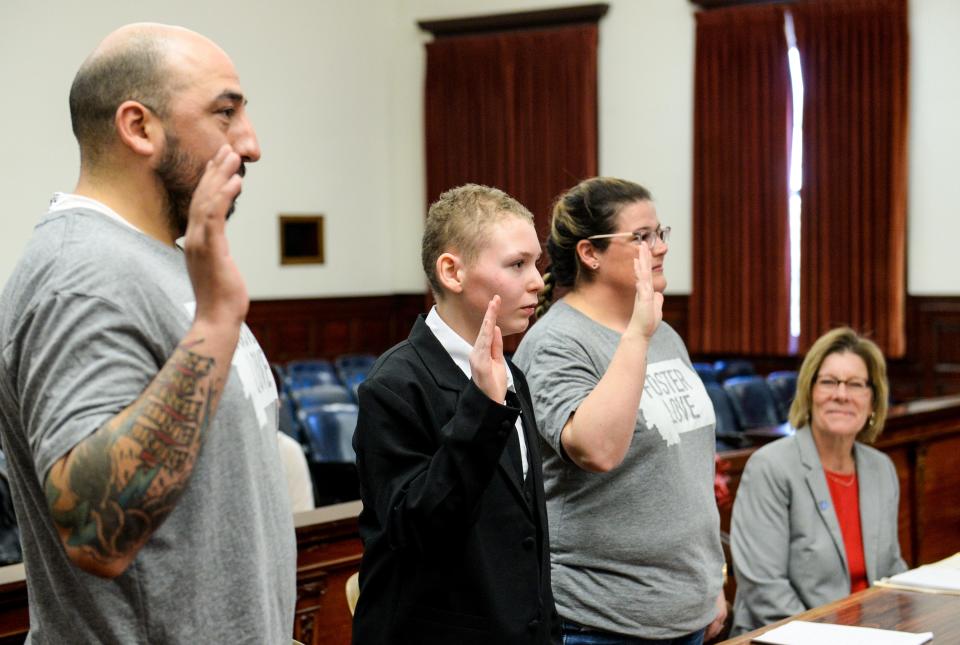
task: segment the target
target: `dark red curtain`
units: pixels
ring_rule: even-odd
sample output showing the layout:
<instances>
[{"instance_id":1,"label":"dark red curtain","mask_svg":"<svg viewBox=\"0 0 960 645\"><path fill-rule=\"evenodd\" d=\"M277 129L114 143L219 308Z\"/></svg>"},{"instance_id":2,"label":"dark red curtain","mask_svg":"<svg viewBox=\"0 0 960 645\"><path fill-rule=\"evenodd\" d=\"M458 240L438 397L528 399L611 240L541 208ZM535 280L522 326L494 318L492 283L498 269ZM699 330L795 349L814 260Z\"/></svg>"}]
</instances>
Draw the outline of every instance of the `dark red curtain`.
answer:
<instances>
[{"instance_id":1,"label":"dark red curtain","mask_svg":"<svg viewBox=\"0 0 960 645\"><path fill-rule=\"evenodd\" d=\"M597 24L589 24L475 35L439 37L427 44L426 127L427 198L431 203L445 190L470 181L502 188L534 213L541 241L547 237L552 203L561 192L583 179L597 174Z\"/></svg>"},{"instance_id":2,"label":"dark red curtain","mask_svg":"<svg viewBox=\"0 0 960 645\"><path fill-rule=\"evenodd\" d=\"M789 288L788 163L791 94L783 9L776 6L733 8L697 13L694 125L693 198L693 287L690 299L689 345L695 353L715 353L785 355L789 350Z\"/></svg>"},{"instance_id":3,"label":"dark red curtain","mask_svg":"<svg viewBox=\"0 0 960 645\"><path fill-rule=\"evenodd\" d=\"M805 350L821 333L845 323L871 335L890 358L905 354L905 279L908 93L908 37L906 0L831 0L796 4L792 8L805 85L804 110L804 159L801 219L801 350Z\"/></svg>"}]
</instances>

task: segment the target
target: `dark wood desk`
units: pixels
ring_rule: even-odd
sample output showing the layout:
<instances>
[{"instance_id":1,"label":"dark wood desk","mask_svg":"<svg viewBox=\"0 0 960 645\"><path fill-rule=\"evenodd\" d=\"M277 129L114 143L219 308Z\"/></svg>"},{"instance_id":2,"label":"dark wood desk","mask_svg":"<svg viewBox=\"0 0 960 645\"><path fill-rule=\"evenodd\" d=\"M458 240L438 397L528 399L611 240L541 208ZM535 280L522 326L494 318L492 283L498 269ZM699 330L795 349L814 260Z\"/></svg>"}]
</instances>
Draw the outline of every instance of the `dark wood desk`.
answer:
<instances>
[{"instance_id":1,"label":"dark wood desk","mask_svg":"<svg viewBox=\"0 0 960 645\"><path fill-rule=\"evenodd\" d=\"M933 631L934 637L930 642L936 645L954 645L960 642L960 595L922 593L873 587L830 604L806 612L743 635L725 641L720 645L737 645L750 643L753 638L769 630L793 620L888 629L917 633Z\"/></svg>"}]
</instances>

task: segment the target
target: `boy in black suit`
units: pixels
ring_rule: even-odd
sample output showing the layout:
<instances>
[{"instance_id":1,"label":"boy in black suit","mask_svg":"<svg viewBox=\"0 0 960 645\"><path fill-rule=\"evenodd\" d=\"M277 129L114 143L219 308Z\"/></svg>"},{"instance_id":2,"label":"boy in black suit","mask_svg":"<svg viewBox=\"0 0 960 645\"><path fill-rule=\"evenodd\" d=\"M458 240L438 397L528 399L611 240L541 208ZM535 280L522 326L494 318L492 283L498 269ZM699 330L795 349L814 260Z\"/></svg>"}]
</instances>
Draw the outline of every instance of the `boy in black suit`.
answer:
<instances>
[{"instance_id":1,"label":"boy in black suit","mask_svg":"<svg viewBox=\"0 0 960 645\"><path fill-rule=\"evenodd\" d=\"M544 283L536 267L540 247L529 210L500 190L477 185L467 185L446 192L430 207L423 239L422 261L437 303L427 316L418 317L408 339L383 354L359 390L360 412L354 440L364 508L358 521L365 549L360 574L360 594L353 625L354 645L413 643L420 645L498 645L559 643L559 620L552 597L546 515L538 440L529 392L523 374L503 357L502 335L525 331Z\"/></svg>"}]
</instances>

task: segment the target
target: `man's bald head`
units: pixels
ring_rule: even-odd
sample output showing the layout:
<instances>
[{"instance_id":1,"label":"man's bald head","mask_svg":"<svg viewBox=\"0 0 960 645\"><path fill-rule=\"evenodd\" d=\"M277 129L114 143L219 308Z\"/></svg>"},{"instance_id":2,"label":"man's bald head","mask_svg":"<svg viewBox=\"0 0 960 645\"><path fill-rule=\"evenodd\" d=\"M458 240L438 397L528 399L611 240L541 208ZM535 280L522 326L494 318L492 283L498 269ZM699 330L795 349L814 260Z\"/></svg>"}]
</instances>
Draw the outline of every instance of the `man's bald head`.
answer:
<instances>
[{"instance_id":1,"label":"man's bald head","mask_svg":"<svg viewBox=\"0 0 960 645\"><path fill-rule=\"evenodd\" d=\"M82 64L75 77L71 88L69 100L72 128L80 146L82 163L86 166L96 164L105 150L116 138L114 118L118 107L125 101L134 100L141 103L163 119L166 115L175 79L169 63L170 53L186 41L207 40L198 34L182 28L148 23L139 23L122 27L107 36Z\"/></svg>"}]
</instances>

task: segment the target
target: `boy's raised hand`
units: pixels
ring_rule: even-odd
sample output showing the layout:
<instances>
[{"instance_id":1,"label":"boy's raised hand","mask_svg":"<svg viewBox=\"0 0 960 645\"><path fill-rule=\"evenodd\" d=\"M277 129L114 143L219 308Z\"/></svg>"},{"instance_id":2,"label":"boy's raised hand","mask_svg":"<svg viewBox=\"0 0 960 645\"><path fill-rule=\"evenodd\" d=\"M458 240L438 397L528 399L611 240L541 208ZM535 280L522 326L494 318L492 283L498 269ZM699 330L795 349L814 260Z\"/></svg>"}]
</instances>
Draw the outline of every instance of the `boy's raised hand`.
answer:
<instances>
[{"instance_id":1,"label":"boy's raised hand","mask_svg":"<svg viewBox=\"0 0 960 645\"><path fill-rule=\"evenodd\" d=\"M507 385L506 365L503 353L503 343L501 330L496 323L500 308L501 300L500 295L495 295L491 300L485 313L477 339L473 347L469 360L471 368L472 378L476 384L491 400L501 403L505 400Z\"/></svg>"}]
</instances>

